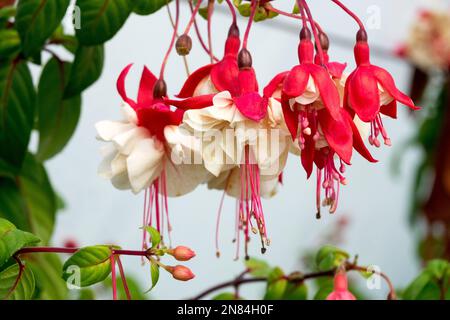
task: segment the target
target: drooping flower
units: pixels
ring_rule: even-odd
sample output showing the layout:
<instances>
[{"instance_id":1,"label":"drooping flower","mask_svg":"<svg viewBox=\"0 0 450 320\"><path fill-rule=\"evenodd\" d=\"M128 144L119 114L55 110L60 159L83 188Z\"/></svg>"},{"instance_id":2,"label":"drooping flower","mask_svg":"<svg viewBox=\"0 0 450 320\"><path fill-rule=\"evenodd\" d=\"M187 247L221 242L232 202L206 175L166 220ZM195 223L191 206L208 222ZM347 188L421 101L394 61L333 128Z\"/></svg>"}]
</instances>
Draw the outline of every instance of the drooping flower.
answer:
<instances>
[{"instance_id":1,"label":"drooping flower","mask_svg":"<svg viewBox=\"0 0 450 320\"><path fill-rule=\"evenodd\" d=\"M381 115L383 114L395 119L397 116L397 101L403 104L414 110L419 109L409 97L398 89L392 76L384 69L370 63L370 49L367 40L367 33L363 30L359 30L357 37L357 42L355 46L354 51L357 67L348 77L345 88L344 101L344 106L351 115L356 113L361 120L371 124L371 133L369 137L369 143L379 148L380 142L377 136L381 135L386 145L391 145L391 141L384 127Z\"/></svg>"},{"instance_id":2,"label":"drooping flower","mask_svg":"<svg viewBox=\"0 0 450 320\"><path fill-rule=\"evenodd\" d=\"M301 161L309 179L312 174L314 163L317 167L317 216L320 217L321 196L321 186L325 191L325 198L323 205L330 206L330 212L334 213L337 207L340 184L346 184L347 181L343 175L346 164L350 165L353 147L370 162L375 162L365 146L357 128L349 114L341 106L341 99L336 83L342 75L342 66L335 65L335 72L330 75L324 67L313 63L314 49L308 29L302 29L299 50L299 56L300 64L288 72L281 73L274 78L264 90L264 97L277 97L282 102L285 121L293 140L298 142L301 153ZM335 164L336 156L340 163L338 169Z\"/></svg>"},{"instance_id":3,"label":"drooping flower","mask_svg":"<svg viewBox=\"0 0 450 320\"><path fill-rule=\"evenodd\" d=\"M121 73L117 82L117 89L124 102L122 109L125 119L121 121L101 121L96 124L99 139L109 143L102 151L104 158L99 169L99 174L111 180L114 186L120 189L130 189L136 194L145 189L144 225L154 225L161 232L165 217L168 219L168 210L167 196L181 196L195 189L197 185L207 180L209 175L201 165L187 164L175 156L188 157L199 147L193 137L180 134L178 126L181 122L183 115L182 109L173 111L169 105L164 102L165 91L165 82L158 80L145 66L141 78L137 100L130 99L125 90L125 79L132 65L128 65ZM142 242L146 243L146 231ZM167 226L170 231L170 222L167 220Z\"/></svg>"},{"instance_id":4,"label":"drooping flower","mask_svg":"<svg viewBox=\"0 0 450 320\"><path fill-rule=\"evenodd\" d=\"M343 268L339 268L335 275L334 280L334 288L332 293L328 295L326 299L329 300L356 300L355 296L348 290L348 282L346 272Z\"/></svg>"}]
</instances>

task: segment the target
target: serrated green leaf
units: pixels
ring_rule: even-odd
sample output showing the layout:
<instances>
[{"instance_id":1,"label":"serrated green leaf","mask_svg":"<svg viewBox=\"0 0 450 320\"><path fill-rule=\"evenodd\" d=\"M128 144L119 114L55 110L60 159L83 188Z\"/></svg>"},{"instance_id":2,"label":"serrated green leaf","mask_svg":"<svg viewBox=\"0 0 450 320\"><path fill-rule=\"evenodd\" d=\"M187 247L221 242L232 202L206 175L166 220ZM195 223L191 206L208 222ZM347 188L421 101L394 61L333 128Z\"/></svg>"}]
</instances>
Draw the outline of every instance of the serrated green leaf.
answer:
<instances>
[{"instance_id":1,"label":"serrated green leaf","mask_svg":"<svg viewBox=\"0 0 450 320\"><path fill-rule=\"evenodd\" d=\"M321 248L316 256L316 264L319 270L323 271L328 270L335 268L339 266L349 258L349 254L342 250L333 246L328 245Z\"/></svg>"},{"instance_id":2,"label":"serrated green leaf","mask_svg":"<svg viewBox=\"0 0 450 320\"><path fill-rule=\"evenodd\" d=\"M63 279L66 281L70 281L74 286L86 287L105 280L111 272L111 263L110 259L112 252L110 246L101 245L97 246L93 246L81 248L64 263L63 270ZM80 283L77 283L78 279Z\"/></svg>"},{"instance_id":3,"label":"serrated green leaf","mask_svg":"<svg viewBox=\"0 0 450 320\"><path fill-rule=\"evenodd\" d=\"M147 226L143 228L149 233L152 245L152 248L156 248L161 242L161 236L159 232L154 228L150 226Z\"/></svg>"},{"instance_id":4,"label":"serrated green leaf","mask_svg":"<svg viewBox=\"0 0 450 320\"><path fill-rule=\"evenodd\" d=\"M69 63L65 63L52 58L43 69L38 88L38 97L37 101L38 117L39 145L36 157L41 161L49 159L61 151L66 145L72 136L77 126L81 111L81 96L76 96L69 99L64 99L64 89L68 80L71 71L71 67Z\"/></svg>"},{"instance_id":5,"label":"serrated green leaf","mask_svg":"<svg viewBox=\"0 0 450 320\"><path fill-rule=\"evenodd\" d=\"M41 239L44 244L47 244L53 232L56 210L56 197L47 175L45 169L41 163L37 162L33 155L27 154L21 173L13 179L5 178L0 178L0 217L8 220L14 223L19 229L31 232Z\"/></svg>"},{"instance_id":6,"label":"serrated green leaf","mask_svg":"<svg viewBox=\"0 0 450 320\"><path fill-rule=\"evenodd\" d=\"M270 282L269 280L268 284L264 298L264 300L281 300L283 297L285 293L288 284L288 280L286 279L280 279L278 280Z\"/></svg>"},{"instance_id":7,"label":"serrated green leaf","mask_svg":"<svg viewBox=\"0 0 450 320\"><path fill-rule=\"evenodd\" d=\"M228 293L224 292L226 293L221 293L213 297L212 300L219 300L226 301L235 300L239 300L234 293Z\"/></svg>"},{"instance_id":8,"label":"serrated green leaf","mask_svg":"<svg viewBox=\"0 0 450 320\"><path fill-rule=\"evenodd\" d=\"M77 49L68 82L66 86L64 97L66 98L75 96L81 94L86 89L98 80L102 72L104 63L104 48L102 44L97 46L88 46L90 47L81 46Z\"/></svg>"},{"instance_id":9,"label":"serrated green leaf","mask_svg":"<svg viewBox=\"0 0 450 320\"><path fill-rule=\"evenodd\" d=\"M171 1L172 0L135 0L135 4L133 10L136 14L143 15L148 15L154 13Z\"/></svg>"},{"instance_id":10,"label":"serrated green leaf","mask_svg":"<svg viewBox=\"0 0 450 320\"><path fill-rule=\"evenodd\" d=\"M245 264L246 268L250 270L250 274L256 277L266 277L270 274L271 270L271 269L268 263L262 260L252 258L250 259L245 261Z\"/></svg>"},{"instance_id":11,"label":"serrated green leaf","mask_svg":"<svg viewBox=\"0 0 450 320\"><path fill-rule=\"evenodd\" d=\"M19 52L21 48L21 44L20 39L18 32L14 29L3 29L5 30L0 30L0 60L3 59L16 56Z\"/></svg>"},{"instance_id":12,"label":"serrated green leaf","mask_svg":"<svg viewBox=\"0 0 450 320\"><path fill-rule=\"evenodd\" d=\"M0 218L0 267L19 250L24 247L36 244L40 242L40 239L30 233L19 230L15 227L15 225L8 221Z\"/></svg>"},{"instance_id":13,"label":"serrated green leaf","mask_svg":"<svg viewBox=\"0 0 450 320\"><path fill-rule=\"evenodd\" d=\"M131 12L134 6L134 0L77 0L76 3L79 9L80 15L81 27L76 30L76 35L81 45L98 45L104 43L109 40L121 29Z\"/></svg>"},{"instance_id":14,"label":"serrated green leaf","mask_svg":"<svg viewBox=\"0 0 450 320\"><path fill-rule=\"evenodd\" d=\"M8 163L11 167L15 168L14 175L19 172L24 160L27 150L33 126L35 107L35 92L30 71L25 62L15 62L2 60L0 64L0 162Z\"/></svg>"},{"instance_id":15,"label":"serrated green leaf","mask_svg":"<svg viewBox=\"0 0 450 320\"><path fill-rule=\"evenodd\" d=\"M33 296L34 291L35 287L35 281L33 273L31 269L25 264L21 275L19 265L15 264L0 272L0 300L30 300Z\"/></svg>"},{"instance_id":16,"label":"serrated green leaf","mask_svg":"<svg viewBox=\"0 0 450 320\"><path fill-rule=\"evenodd\" d=\"M70 3L70 0L19 0L17 7L17 11L15 24L22 40L23 51L26 56L31 56L40 50L46 41L52 34L59 25L65 14Z\"/></svg>"}]
</instances>

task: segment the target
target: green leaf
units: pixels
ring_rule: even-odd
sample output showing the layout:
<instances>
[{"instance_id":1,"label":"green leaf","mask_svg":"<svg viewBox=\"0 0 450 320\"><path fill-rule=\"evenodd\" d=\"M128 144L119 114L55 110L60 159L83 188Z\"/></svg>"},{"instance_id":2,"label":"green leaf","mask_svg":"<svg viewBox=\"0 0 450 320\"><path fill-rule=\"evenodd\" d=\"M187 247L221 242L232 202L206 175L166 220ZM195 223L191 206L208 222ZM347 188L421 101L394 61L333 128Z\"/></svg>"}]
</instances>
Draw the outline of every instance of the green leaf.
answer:
<instances>
[{"instance_id":1,"label":"green leaf","mask_svg":"<svg viewBox=\"0 0 450 320\"><path fill-rule=\"evenodd\" d=\"M268 276L268 282L270 283L278 280L284 277L285 276L283 270L279 267L274 267L270 272Z\"/></svg>"},{"instance_id":2,"label":"green leaf","mask_svg":"<svg viewBox=\"0 0 450 320\"><path fill-rule=\"evenodd\" d=\"M0 59L4 59L9 57L16 56L19 52L21 47L20 38L18 32L14 29L3 29L5 30L0 30Z\"/></svg>"},{"instance_id":3,"label":"green leaf","mask_svg":"<svg viewBox=\"0 0 450 320\"><path fill-rule=\"evenodd\" d=\"M38 117L39 145L36 157L41 161L49 159L61 151L66 145L72 136L76 128L80 116L81 106L81 98L79 95L69 99L63 98L65 88L70 71L70 64L61 62L53 58L46 65L43 69L38 88L38 97L37 101Z\"/></svg>"},{"instance_id":4,"label":"green leaf","mask_svg":"<svg viewBox=\"0 0 450 320\"><path fill-rule=\"evenodd\" d=\"M30 233L19 230L12 223L7 220L0 218L0 267L19 250L24 247L36 244L40 242L40 239Z\"/></svg>"},{"instance_id":5,"label":"green leaf","mask_svg":"<svg viewBox=\"0 0 450 320\"><path fill-rule=\"evenodd\" d=\"M150 236L152 244L152 248L156 248L161 242L161 236L159 232L154 228L150 226L147 226L143 228L150 234Z\"/></svg>"},{"instance_id":6,"label":"green leaf","mask_svg":"<svg viewBox=\"0 0 450 320\"><path fill-rule=\"evenodd\" d=\"M76 35L82 45L96 45L101 44L111 39L122 27L133 9L135 0L77 0L76 4L80 10L81 28L76 30Z\"/></svg>"},{"instance_id":7,"label":"green leaf","mask_svg":"<svg viewBox=\"0 0 450 320\"><path fill-rule=\"evenodd\" d=\"M140 284L141 282L127 274L126 280L130 294L133 300L146 300L149 298L145 294ZM119 300L126 300L127 296L123 285L122 278L118 276L117 281L118 296ZM112 280L110 276L104 283L108 290L112 288ZM84 299L90 300L94 300L94 297L89 297L89 296Z\"/></svg>"},{"instance_id":8,"label":"green leaf","mask_svg":"<svg viewBox=\"0 0 450 320\"><path fill-rule=\"evenodd\" d=\"M268 284L264 298L264 300L281 300L283 297L287 288L288 283L288 279L280 279L272 282L268 282Z\"/></svg>"},{"instance_id":9,"label":"green leaf","mask_svg":"<svg viewBox=\"0 0 450 320\"><path fill-rule=\"evenodd\" d=\"M22 40L23 51L26 57L31 56L39 51L58 26L65 15L71 0L19 0L17 7L17 11L15 24Z\"/></svg>"},{"instance_id":10,"label":"green leaf","mask_svg":"<svg viewBox=\"0 0 450 320\"><path fill-rule=\"evenodd\" d=\"M444 260L440 260L436 259L431 261L427 263L426 271L432 275L436 280L442 280L447 274L450 270L450 263Z\"/></svg>"},{"instance_id":11,"label":"green leaf","mask_svg":"<svg viewBox=\"0 0 450 320\"><path fill-rule=\"evenodd\" d=\"M135 4L133 10L136 14L143 15L148 15L154 13L166 5L166 3L170 2L172 0L135 0Z\"/></svg>"},{"instance_id":12,"label":"green leaf","mask_svg":"<svg viewBox=\"0 0 450 320\"><path fill-rule=\"evenodd\" d=\"M14 223L19 229L31 232L40 238L44 244L47 244L53 232L54 223L56 211L56 197L47 175L45 169L41 163L37 162L33 155L27 154L21 173L13 179L5 178L0 178L0 217L8 220Z\"/></svg>"},{"instance_id":13,"label":"green leaf","mask_svg":"<svg viewBox=\"0 0 450 320\"><path fill-rule=\"evenodd\" d=\"M33 126L35 106L35 93L30 71L25 62L7 62L3 60L0 63L0 162L6 163L15 169L15 174L17 174L21 167L25 157Z\"/></svg>"},{"instance_id":14,"label":"green leaf","mask_svg":"<svg viewBox=\"0 0 450 320\"><path fill-rule=\"evenodd\" d=\"M339 266L349 258L349 254L341 249L329 245L321 248L316 256L316 264L319 270L323 271L330 270Z\"/></svg>"},{"instance_id":15,"label":"green leaf","mask_svg":"<svg viewBox=\"0 0 450 320\"><path fill-rule=\"evenodd\" d=\"M68 289L66 283L61 277L62 263L59 256L56 254L40 253L36 253L27 257L27 265L31 267L36 279L36 284L38 295L37 299L48 300L63 300L67 299L68 293Z\"/></svg>"},{"instance_id":16,"label":"green leaf","mask_svg":"<svg viewBox=\"0 0 450 320\"><path fill-rule=\"evenodd\" d=\"M35 287L35 279L32 271L26 264L21 274L20 269L18 264L14 264L6 269L0 273L0 300L30 300L33 296L34 291Z\"/></svg>"},{"instance_id":17,"label":"green leaf","mask_svg":"<svg viewBox=\"0 0 450 320\"><path fill-rule=\"evenodd\" d=\"M262 260L261 260L253 258L250 259L245 261L246 268L250 270L250 274L256 277L268 277L271 271L271 269L268 263Z\"/></svg>"},{"instance_id":18,"label":"green leaf","mask_svg":"<svg viewBox=\"0 0 450 320\"><path fill-rule=\"evenodd\" d=\"M74 254L64 263L63 270L63 279L66 281L70 280L72 284L76 286L85 287L98 283L106 279L111 272L111 263L110 258L112 254L111 246L100 245L96 246L85 247L79 250ZM80 283L76 283L78 279Z\"/></svg>"},{"instance_id":19,"label":"green leaf","mask_svg":"<svg viewBox=\"0 0 450 320\"><path fill-rule=\"evenodd\" d=\"M154 262L151 262L150 267L152 284L151 288L145 293L151 292L150 291L155 287L159 280L160 271L159 268L160 268L158 264Z\"/></svg>"},{"instance_id":20,"label":"green leaf","mask_svg":"<svg viewBox=\"0 0 450 320\"><path fill-rule=\"evenodd\" d=\"M303 283L288 282L283 298L283 300L307 300L308 296L308 290L307 286Z\"/></svg>"},{"instance_id":21,"label":"green leaf","mask_svg":"<svg viewBox=\"0 0 450 320\"><path fill-rule=\"evenodd\" d=\"M245 3L241 4L237 7L238 11L241 15L245 17L249 17L251 13L251 4L249 3Z\"/></svg>"},{"instance_id":22,"label":"green leaf","mask_svg":"<svg viewBox=\"0 0 450 320\"><path fill-rule=\"evenodd\" d=\"M263 21L267 19L268 17L267 11L262 7L258 7L255 14L254 21L257 22Z\"/></svg>"},{"instance_id":23,"label":"green leaf","mask_svg":"<svg viewBox=\"0 0 450 320\"><path fill-rule=\"evenodd\" d=\"M102 72L104 63L104 48L102 44L98 46L92 46L88 47L82 46L78 47L72 67L69 80L64 94L65 98L72 97L81 93L98 80Z\"/></svg>"},{"instance_id":24,"label":"green leaf","mask_svg":"<svg viewBox=\"0 0 450 320\"><path fill-rule=\"evenodd\" d=\"M326 281L321 284L313 299L316 300L326 300L326 299L328 296L333 290L333 282L332 280L330 281Z\"/></svg>"},{"instance_id":25,"label":"green leaf","mask_svg":"<svg viewBox=\"0 0 450 320\"><path fill-rule=\"evenodd\" d=\"M224 292L226 293L221 293L213 297L212 300L219 300L226 301L235 300L239 300L234 293L230 293Z\"/></svg>"},{"instance_id":26,"label":"green leaf","mask_svg":"<svg viewBox=\"0 0 450 320\"><path fill-rule=\"evenodd\" d=\"M408 300L432 300L439 299L440 290L437 284L433 282L432 276L428 272L424 272L418 276L407 288L403 294L403 299Z\"/></svg>"}]
</instances>

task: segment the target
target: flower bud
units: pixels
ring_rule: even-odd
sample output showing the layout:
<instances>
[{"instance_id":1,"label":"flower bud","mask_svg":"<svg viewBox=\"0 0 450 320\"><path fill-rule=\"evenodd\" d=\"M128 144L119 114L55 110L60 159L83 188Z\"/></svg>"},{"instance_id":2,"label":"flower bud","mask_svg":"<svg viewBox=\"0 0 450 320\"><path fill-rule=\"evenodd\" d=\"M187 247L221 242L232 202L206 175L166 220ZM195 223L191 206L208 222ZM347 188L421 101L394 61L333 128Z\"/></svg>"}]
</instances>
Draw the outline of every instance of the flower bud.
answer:
<instances>
[{"instance_id":1,"label":"flower bud","mask_svg":"<svg viewBox=\"0 0 450 320\"><path fill-rule=\"evenodd\" d=\"M359 42L366 42L368 41L368 37L367 33L364 29L360 29L357 33L356 40Z\"/></svg>"},{"instance_id":2,"label":"flower bud","mask_svg":"<svg viewBox=\"0 0 450 320\"><path fill-rule=\"evenodd\" d=\"M159 99L165 97L167 94L167 86L164 80L163 79L159 79L155 84L153 90L153 96L155 99Z\"/></svg>"},{"instance_id":3,"label":"flower bud","mask_svg":"<svg viewBox=\"0 0 450 320\"><path fill-rule=\"evenodd\" d=\"M187 261L191 259L196 255L194 251L187 247L183 246L177 246L177 247L169 251L168 253L173 256L176 260L181 261Z\"/></svg>"},{"instance_id":4,"label":"flower bud","mask_svg":"<svg viewBox=\"0 0 450 320\"><path fill-rule=\"evenodd\" d=\"M189 35L185 34L183 34L177 39L176 46L176 50L178 54L178 55L183 56L189 55L190 52L192 48L192 41Z\"/></svg>"},{"instance_id":5,"label":"flower bud","mask_svg":"<svg viewBox=\"0 0 450 320\"><path fill-rule=\"evenodd\" d=\"M181 265L178 265L173 267L169 266L165 268L167 271L172 274L173 278L180 281L188 281L194 278L195 276L190 269L186 267Z\"/></svg>"},{"instance_id":6,"label":"flower bud","mask_svg":"<svg viewBox=\"0 0 450 320\"><path fill-rule=\"evenodd\" d=\"M244 48L239 52L238 59L238 64L240 69L249 68L253 67L252 66L252 56L250 52L246 49Z\"/></svg>"}]
</instances>

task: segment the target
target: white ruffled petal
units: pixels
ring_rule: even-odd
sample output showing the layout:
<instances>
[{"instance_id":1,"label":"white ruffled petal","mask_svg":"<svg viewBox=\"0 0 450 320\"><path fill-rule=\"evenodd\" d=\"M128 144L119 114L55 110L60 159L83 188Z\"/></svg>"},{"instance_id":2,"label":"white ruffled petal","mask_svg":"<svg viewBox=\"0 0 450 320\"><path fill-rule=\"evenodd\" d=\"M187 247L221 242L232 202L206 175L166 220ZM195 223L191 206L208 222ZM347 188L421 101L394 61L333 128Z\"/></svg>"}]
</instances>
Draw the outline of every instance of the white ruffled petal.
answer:
<instances>
[{"instance_id":1,"label":"white ruffled petal","mask_svg":"<svg viewBox=\"0 0 450 320\"><path fill-rule=\"evenodd\" d=\"M148 130L142 127L134 127L132 129L115 136L112 140L120 152L128 156L134 148L136 144L142 140L150 137Z\"/></svg>"},{"instance_id":2,"label":"white ruffled petal","mask_svg":"<svg viewBox=\"0 0 450 320\"><path fill-rule=\"evenodd\" d=\"M124 102L122 106L121 111L125 119L127 119L127 121L133 124L137 125L138 121L137 115L133 108L128 104Z\"/></svg>"},{"instance_id":3,"label":"white ruffled petal","mask_svg":"<svg viewBox=\"0 0 450 320\"><path fill-rule=\"evenodd\" d=\"M132 129L135 127L134 125L129 123L117 121L112 121L107 120L103 121L97 122L95 126L98 134L98 139L105 141L110 141L116 136Z\"/></svg>"},{"instance_id":4,"label":"white ruffled petal","mask_svg":"<svg viewBox=\"0 0 450 320\"><path fill-rule=\"evenodd\" d=\"M151 138L138 141L127 159L127 166L129 179L133 192L136 193L148 187L159 175L163 167L164 150L158 141Z\"/></svg>"},{"instance_id":5,"label":"white ruffled petal","mask_svg":"<svg viewBox=\"0 0 450 320\"><path fill-rule=\"evenodd\" d=\"M197 86L194 92L193 96L198 96L212 94L217 93L218 91L214 85L212 81L210 76L208 76L203 79L200 82Z\"/></svg>"}]
</instances>

